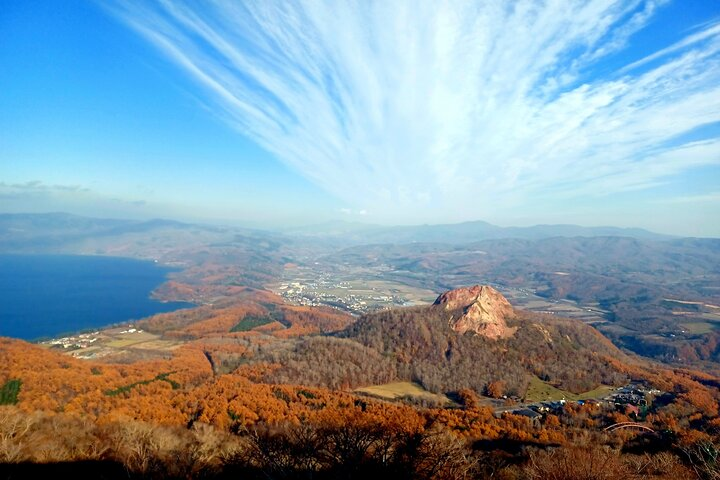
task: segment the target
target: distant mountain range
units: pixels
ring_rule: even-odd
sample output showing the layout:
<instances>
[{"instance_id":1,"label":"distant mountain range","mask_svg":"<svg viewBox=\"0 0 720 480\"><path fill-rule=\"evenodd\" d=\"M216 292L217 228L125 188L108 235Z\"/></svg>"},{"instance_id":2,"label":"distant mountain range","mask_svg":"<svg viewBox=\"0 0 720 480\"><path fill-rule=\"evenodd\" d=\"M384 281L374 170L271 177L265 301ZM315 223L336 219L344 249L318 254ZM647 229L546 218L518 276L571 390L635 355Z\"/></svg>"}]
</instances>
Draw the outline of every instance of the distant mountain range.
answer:
<instances>
[{"instance_id":1,"label":"distant mountain range","mask_svg":"<svg viewBox=\"0 0 720 480\"><path fill-rule=\"evenodd\" d=\"M453 224L402 226L383 226L350 222L336 221L317 225L286 230L282 233L293 235L320 237L332 237L360 244L377 243L447 243L456 244L473 242L481 240L511 238L533 240L557 237L587 237L612 236L629 237L644 240L668 240L676 237L656 233L638 228L624 228L604 226L598 227L586 227L574 225L539 225L528 227L502 227L482 221L476 221Z\"/></svg>"},{"instance_id":2,"label":"distant mountain range","mask_svg":"<svg viewBox=\"0 0 720 480\"><path fill-rule=\"evenodd\" d=\"M92 218L62 213L46 213L42 214L0 214L0 251L52 248L59 246L90 239L118 237L129 234L141 234L166 229L179 229L189 227L190 225L174 221L159 219L142 221L119 219L104 219Z\"/></svg>"},{"instance_id":3,"label":"distant mountain range","mask_svg":"<svg viewBox=\"0 0 720 480\"><path fill-rule=\"evenodd\" d=\"M384 226L354 222L334 221L321 224L282 230L278 233L291 237L319 240L323 239L351 245L431 243L460 244L497 239L513 239L536 240L558 237L599 237L603 236L628 237L643 240L670 240L676 237L656 233L639 228L597 227L586 227L574 225L539 225L528 227L502 227L482 221L476 221L453 224L403 226ZM65 213L46 213L42 214L0 214L0 249L34 246L39 247L71 242L89 238L108 237L173 230L177 231L193 229L215 234L230 232L257 235L277 236L277 233L231 227L226 228L214 226L192 224L163 219L139 220L90 218Z\"/></svg>"}]
</instances>

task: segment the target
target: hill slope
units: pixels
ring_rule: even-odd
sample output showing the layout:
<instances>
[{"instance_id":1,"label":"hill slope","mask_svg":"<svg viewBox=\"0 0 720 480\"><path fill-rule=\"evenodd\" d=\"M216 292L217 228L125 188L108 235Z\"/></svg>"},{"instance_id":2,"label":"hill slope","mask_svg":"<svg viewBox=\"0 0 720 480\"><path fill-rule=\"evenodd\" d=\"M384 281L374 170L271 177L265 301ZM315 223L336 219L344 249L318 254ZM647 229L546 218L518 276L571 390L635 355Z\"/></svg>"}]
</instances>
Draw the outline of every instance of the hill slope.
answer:
<instances>
[{"instance_id":1,"label":"hill slope","mask_svg":"<svg viewBox=\"0 0 720 480\"><path fill-rule=\"evenodd\" d=\"M476 287L458 289L441 295L433 305L385 311L363 316L345 332L345 336L396 360L400 376L415 380L432 392L456 391L467 388L482 392L490 382L503 381L506 387L506 394L523 396L533 375L571 392L583 392L602 384L618 384L625 380L608 359L626 359L620 351L594 329L577 321L512 310L506 300L491 287Z\"/></svg>"}]
</instances>

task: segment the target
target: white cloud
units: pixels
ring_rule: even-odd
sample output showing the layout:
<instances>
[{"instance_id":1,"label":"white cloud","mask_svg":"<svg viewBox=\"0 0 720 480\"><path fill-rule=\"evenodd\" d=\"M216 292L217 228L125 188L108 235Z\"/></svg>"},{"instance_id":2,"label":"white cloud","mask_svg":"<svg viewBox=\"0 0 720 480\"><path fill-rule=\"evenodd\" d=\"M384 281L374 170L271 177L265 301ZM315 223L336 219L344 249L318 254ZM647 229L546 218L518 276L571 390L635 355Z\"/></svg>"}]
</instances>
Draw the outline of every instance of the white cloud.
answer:
<instances>
[{"instance_id":1,"label":"white cloud","mask_svg":"<svg viewBox=\"0 0 720 480\"><path fill-rule=\"evenodd\" d=\"M47 184L36 180L19 183L12 183L0 182L0 202L3 212L25 213L52 212L58 211L71 212L83 215L111 217L128 217L147 216L151 215L152 209L145 200L133 198L129 199L114 197L99 193L85 186L77 185Z\"/></svg>"},{"instance_id":2,"label":"white cloud","mask_svg":"<svg viewBox=\"0 0 720 480\"><path fill-rule=\"evenodd\" d=\"M338 211L340 213L347 216L364 216L368 215L368 211L364 209L356 210L354 210L350 208L339 208Z\"/></svg>"},{"instance_id":3,"label":"white cloud","mask_svg":"<svg viewBox=\"0 0 720 480\"><path fill-rule=\"evenodd\" d=\"M627 47L633 33L645 26L661 1L594 0L413 2L407 1L372 2L363 0L338 2L143 2L119 5L113 11L150 40L202 85L219 116L308 178L348 204L392 217L414 210L469 209L472 218L484 217L484 211L552 198L608 194L651 186L693 167L720 163L720 140L687 143L677 140L697 127L720 121L720 24L709 23L673 45L642 53L646 56L601 78L594 74L594 63Z\"/></svg>"},{"instance_id":4,"label":"white cloud","mask_svg":"<svg viewBox=\"0 0 720 480\"><path fill-rule=\"evenodd\" d=\"M661 200L659 203L677 204L696 203L720 203L720 192L712 192L706 194L683 196L673 197Z\"/></svg>"}]
</instances>

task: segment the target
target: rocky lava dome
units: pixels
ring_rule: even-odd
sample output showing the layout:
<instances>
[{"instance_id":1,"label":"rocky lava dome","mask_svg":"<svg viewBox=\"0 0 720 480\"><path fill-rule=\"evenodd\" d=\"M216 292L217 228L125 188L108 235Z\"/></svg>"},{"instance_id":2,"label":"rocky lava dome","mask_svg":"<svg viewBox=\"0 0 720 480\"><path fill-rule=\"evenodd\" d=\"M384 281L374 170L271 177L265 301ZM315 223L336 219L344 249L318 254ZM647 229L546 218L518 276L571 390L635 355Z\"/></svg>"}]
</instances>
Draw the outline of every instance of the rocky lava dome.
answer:
<instances>
[{"instance_id":1,"label":"rocky lava dome","mask_svg":"<svg viewBox=\"0 0 720 480\"><path fill-rule=\"evenodd\" d=\"M515 316L511 305L504 296L492 287L485 285L477 285L470 287L460 288L443 293L435 300L434 305L442 307L446 310L453 312L448 320L452 329L459 334L464 334L470 331L491 339L507 338L512 336L518 328L508 327L506 320Z\"/></svg>"}]
</instances>

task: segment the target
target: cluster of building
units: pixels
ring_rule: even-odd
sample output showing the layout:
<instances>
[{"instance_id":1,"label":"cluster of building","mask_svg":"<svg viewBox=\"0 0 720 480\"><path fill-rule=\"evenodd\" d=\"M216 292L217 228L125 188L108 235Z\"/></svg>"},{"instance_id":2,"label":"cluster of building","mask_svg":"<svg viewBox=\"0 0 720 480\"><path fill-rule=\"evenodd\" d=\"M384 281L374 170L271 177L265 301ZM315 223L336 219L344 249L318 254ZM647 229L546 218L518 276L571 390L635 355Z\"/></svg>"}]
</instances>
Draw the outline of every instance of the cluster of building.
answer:
<instances>
[{"instance_id":1,"label":"cluster of building","mask_svg":"<svg viewBox=\"0 0 720 480\"><path fill-rule=\"evenodd\" d=\"M606 398L617 406L631 405L638 406L647 406L647 399L649 395L654 397L663 394L660 390L645 387L642 385L632 384L619 389Z\"/></svg>"},{"instance_id":2,"label":"cluster of building","mask_svg":"<svg viewBox=\"0 0 720 480\"><path fill-rule=\"evenodd\" d=\"M60 347L66 349L70 349L87 348L98 340L100 331L89 333L81 334L74 336L64 337L50 340L42 343L55 347Z\"/></svg>"},{"instance_id":3,"label":"cluster of building","mask_svg":"<svg viewBox=\"0 0 720 480\"><path fill-rule=\"evenodd\" d=\"M85 350L92 346L96 346L97 342L102 339L107 339L108 333L117 334L132 334L143 333L143 330L135 328L131 323L126 329L116 329L106 330L102 332L98 331L53 339L48 340L40 343L55 348L62 348L68 350ZM78 356L74 352L72 356ZM90 350L97 350L95 348Z\"/></svg>"},{"instance_id":4,"label":"cluster of building","mask_svg":"<svg viewBox=\"0 0 720 480\"><path fill-rule=\"evenodd\" d=\"M648 398L657 397L664 392L638 383L634 383L617 389L608 395L600 399L589 399L573 401L568 401L564 399L552 401L539 402L504 411L516 415L524 416L538 422L547 414L562 414L567 404L590 405L620 411L629 415L634 415L637 419L649 407ZM503 410L495 413L501 415Z\"/></svg>"},{"instance_id":5,"label":"cluster of building","mask_svg":"<svg viewBox=\"0 0 720 480\"><path fill-rule=\"evenodd\" d=\"M134 328L132 325L129 325L129 328L125 330L120 331L119 333L122 334L143 333L143 330Z\"/></svg>"},{"instance_id":6,"label":"cluster of building","mask_svg":"<svg viewBox=\"0 0 720 480\"><path fill-rule=\"evenodd\" d=\"M311 282L305 283L295 282L283 283L278 287L279 293L285 300L296 304L310 306L330 306L358 314L393 306L400 306L405 305L405 300L396 295L382 294L378 293L366 294L356 292L348 282ZM331 292L341 290L346 292L341 295Z\"/></svg>"}]
</instances>

